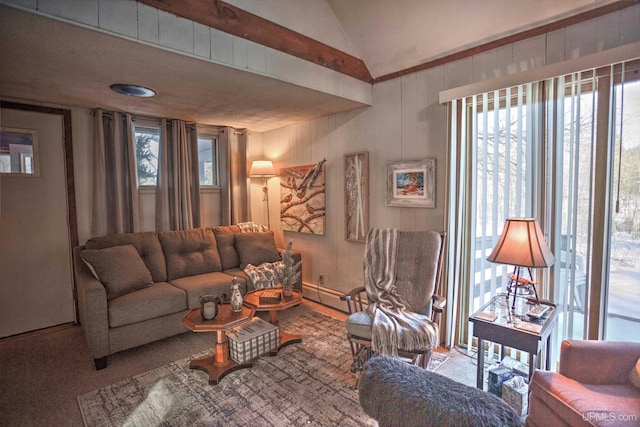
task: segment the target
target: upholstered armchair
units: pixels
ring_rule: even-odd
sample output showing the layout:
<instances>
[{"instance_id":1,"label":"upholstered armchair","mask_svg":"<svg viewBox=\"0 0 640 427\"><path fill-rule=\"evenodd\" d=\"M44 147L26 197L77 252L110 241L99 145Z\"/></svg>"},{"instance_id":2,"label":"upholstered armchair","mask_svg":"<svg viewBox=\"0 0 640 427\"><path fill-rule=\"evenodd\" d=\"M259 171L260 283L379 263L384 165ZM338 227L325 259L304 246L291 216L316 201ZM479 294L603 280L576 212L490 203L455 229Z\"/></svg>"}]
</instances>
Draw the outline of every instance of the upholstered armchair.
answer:
<instances>
[{"instance_id":1,"label":"upholstered armchair","mask_svg":"<svg viewBox=\"0 0 640 427\"><path fill-rule=\"evenodd\" d=\"M397 249L394 255L395 275L393 279L397 293L405 297L411 311L423 316L424 321L436 325L446 303L446 299L438 295L442 275L443 257L447 233L432 231L398 231L397 242ZM367 294L366 288L362 286L341 297L346 302L350 314L346 322L347 333L354 361L351 367L352 373L360 370L365 362L373 355L372 344L372 336L373 320L367 307L372 301L372 296ZM432 348L425 347L414 351L409 351L399 348L397 354L412 359L413 363L426 368L430 360ZM369 239L375 230L369 230L365 252L365 277L367 270L367 258L372 243ZM382 262L375 255L373 262ZM433 330L438 330L437 326Z\"/></svg>"},{"instance_id":2,"label":"upholstered armchair","mask_svg":"<svg viewBox=\"0 0 640 427\"><path fill-rule=\"evenodd\" d=\"M640 426L640 389L632 384L632 370L637 373L640 356L640 342L622 342L567 340L562 343L559 368L559 372L535 370L530 383L529 414L526 420L526 427L566 426Z\"/></svg>"}]
</instances>

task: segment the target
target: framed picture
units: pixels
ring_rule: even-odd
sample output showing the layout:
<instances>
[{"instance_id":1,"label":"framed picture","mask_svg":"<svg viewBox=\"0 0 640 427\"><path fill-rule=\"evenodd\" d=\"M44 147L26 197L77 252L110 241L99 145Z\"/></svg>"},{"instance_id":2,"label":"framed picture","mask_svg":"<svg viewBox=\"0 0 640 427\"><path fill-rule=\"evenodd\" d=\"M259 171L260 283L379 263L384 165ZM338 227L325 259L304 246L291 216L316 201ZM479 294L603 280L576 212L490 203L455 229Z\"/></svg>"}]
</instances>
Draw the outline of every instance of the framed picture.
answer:
<instances>
[{"instance_id":1,"label":"framed picture","mask_svg":"<svg viewBox=\"0 0 640 427\"><path fill-rule=\"evenodd\" d=\"M349 241L365 242L367 233L369 228L369 171L368 152L344 154L345 180L345 239Z\"/></svg>"},{"instance_id":2,"label":"framed picture","mask_svg":"<svg viewBox=\"0 0 640 427\"><path fill-rule=\"evenodd\" d=\"M313 234L324 235L325 219L325 188L324 167L325 159L316 164L285 168L280 171L280 187L281 191L280 204L280 217L282 230Z\"/></svg>"},{"instance_id":3,"label":"framed picture","mask_svg":"<svg viewBox=\"0 0 640 427\"><path fill-rule=\"evenodd\" d=\"M387 190L386 205L391 206L435 208L435 172L436 168L435 159L427 159L416 161L394 162L387 163Z\"/></svg>"}]
</instances>

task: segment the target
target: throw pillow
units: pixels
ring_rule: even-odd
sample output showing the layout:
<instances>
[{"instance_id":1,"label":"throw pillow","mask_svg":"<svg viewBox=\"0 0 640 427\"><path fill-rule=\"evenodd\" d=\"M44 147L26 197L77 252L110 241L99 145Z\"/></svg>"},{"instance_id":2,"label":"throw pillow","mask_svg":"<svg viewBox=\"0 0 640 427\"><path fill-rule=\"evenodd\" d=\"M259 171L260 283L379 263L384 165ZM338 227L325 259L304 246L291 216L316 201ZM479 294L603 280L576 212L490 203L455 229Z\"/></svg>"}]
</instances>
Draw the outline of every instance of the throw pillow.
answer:
<instances>
[{"instance_id":1,"label":"throw pillow","mask_svg":"<svg viewBox=\"0 0 640 427\"><path fill-rule=\"evenodd\" d=\"M208 273L222 271L222 263L218 252L215 238L213 233L210 229L200 228L192 229L160 232L159 237L166 259L168 280Z\"/></svg>"},{"instance_id":2,"label":"throw pillow","mask_svg":"<svg viewBox=\"0 0 640 427\"><path fill-rule=\"evenodd\" d=\"M284 267L282 260L274 263L265 263L255 266L250 264L245 267L244 271L247 275L252 283L254 289L261 289L271 287L278 284L278 270L282 270Z\"/></svg>"},{"instance_id":3,"label":"throw pillow","mask_svg":"<svg viewBox=\"0 0 640 427\"><path fill-rule=\"evenodd\" d=\"M234 228L227 226L218 226L212 229L215 236L216 242L222 265L222 271L240 267L240 259L235 247L235 235Z\"/></svg>"},{"instance_id":4,"label":"throw pillow","mask_svg":"<svg viewBox=\"0 0 640 427\"><path fill-rule=\"evenodd\" d=\"M631 382L636 388L640 389L640 360L639 358L634 367L630 373L629 378Z\"/></svg>"},{"instance_id":5,"label":"throw pillow","mask_svg":"<svg viewBox=\"0 0 640 427\"><path fill-rule=\"evenodd\" d=\"M142 288L148 287L153 285L153 280L151 274L145 265L138 252L133 245L125 245L99 249L89 249L82 251L80 255L83 260L97 279L101 281L107 292L107 299L110 300Z\"/></svg>"},{"instance_id":6,"label":"throw pillow","mask_svg":"<svg viewBox=\"0 0 640 427\"><path fill-rule=\"evenodd\" d=\"M243 223L238 223L237 225L240 230L240 232L264 232L269 231L269 228L265 225L253 222L241 222Z\"/></svg>"},{"instance_id":7,"label":"throw pillow","mask_svg":"<svg viewBox=\"0 0 640 427\"><path fill-rule=\"evenodd\" d=\"M252 232L240 233L235 236L235 245L240 258L240 267L244 269L248 264L259 265L266 262L270 263L282 260L275 244L274 235L272 231L267 232Z\"/></svg>"}]
</instances>

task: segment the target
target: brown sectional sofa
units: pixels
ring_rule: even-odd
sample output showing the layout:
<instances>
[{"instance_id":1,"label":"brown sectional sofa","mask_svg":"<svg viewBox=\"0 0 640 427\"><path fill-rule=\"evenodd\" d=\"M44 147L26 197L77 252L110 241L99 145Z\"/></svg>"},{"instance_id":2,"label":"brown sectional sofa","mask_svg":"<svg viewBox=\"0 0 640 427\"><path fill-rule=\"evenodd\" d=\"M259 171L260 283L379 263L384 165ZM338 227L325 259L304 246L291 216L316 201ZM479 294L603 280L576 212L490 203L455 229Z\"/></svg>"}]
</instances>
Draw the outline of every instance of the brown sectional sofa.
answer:
<instances>
[{"instance_id":1,"label":"brown sectional sofa","mask_svg":"<svg viewBox=\"0 0 640 427\"><path fill-rule=\"evenodd\" d=\"M231 280L236 277L244 293L262 285L254 285L243 269L248 264L254 265L279 261L281 250L276 248L272 232L242 232L236 225L165 232L144 232L110 235L89 239L84 246L74 247L74 267L78 297L79 320L97 369L106 367L107 355L188 331L180 322L189 310L198 307L200 296L209 294L230 296ZM294 253L294 260L298 261L302 258L299 253ZM294 288L301 290L302 284L300 279Z\"/></svg>"}]
</instances>

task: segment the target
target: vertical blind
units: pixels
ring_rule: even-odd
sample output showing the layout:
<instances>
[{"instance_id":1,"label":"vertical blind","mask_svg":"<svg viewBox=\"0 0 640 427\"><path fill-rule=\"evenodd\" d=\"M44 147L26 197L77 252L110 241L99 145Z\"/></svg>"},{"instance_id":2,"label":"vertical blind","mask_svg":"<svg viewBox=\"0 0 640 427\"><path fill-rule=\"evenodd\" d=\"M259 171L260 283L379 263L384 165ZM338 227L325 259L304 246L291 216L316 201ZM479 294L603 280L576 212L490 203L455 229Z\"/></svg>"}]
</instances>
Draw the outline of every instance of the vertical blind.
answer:
<instances>
[{"instance_id":1,"label":"vertical blind","mask_svg":"<svg viewBox=\"0 0 640 427\"><path fill-rule=\"evenodd\" d=\"M539 293L560 305L559 338L585 338L594 316L589 316L589 307L602 313L599 296L590 296L590 283L594 274L594 250L602 268L606 269L607 247L606 231L612 198L600 193L612 194L613 187L613 150L616 146L616 104L615 75L624 75L624 64L612 67L567 75L454 100L449 103L450 135L448 213L448 231L458 244L449 248L448 281L459 285L450 287L448 297L457 303L448 318L449 330L447 345L459 343L472 347L472 332L467 319L493 296L506 290L507 277L514 267L491 264L486 259L496 243L506 219L512 217L534 217L539 221L557 261L553 268L537 271ZM601 218L602 227L594 226L594 216Z\"/></svg>"}]
</instances>

